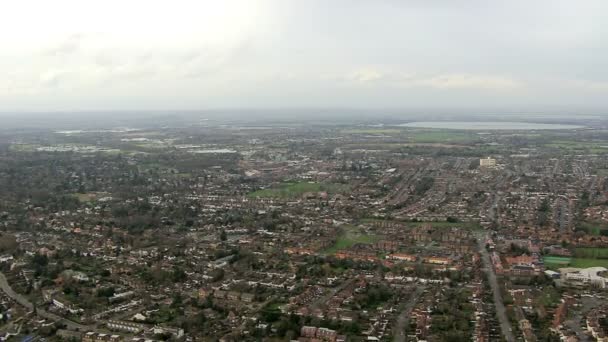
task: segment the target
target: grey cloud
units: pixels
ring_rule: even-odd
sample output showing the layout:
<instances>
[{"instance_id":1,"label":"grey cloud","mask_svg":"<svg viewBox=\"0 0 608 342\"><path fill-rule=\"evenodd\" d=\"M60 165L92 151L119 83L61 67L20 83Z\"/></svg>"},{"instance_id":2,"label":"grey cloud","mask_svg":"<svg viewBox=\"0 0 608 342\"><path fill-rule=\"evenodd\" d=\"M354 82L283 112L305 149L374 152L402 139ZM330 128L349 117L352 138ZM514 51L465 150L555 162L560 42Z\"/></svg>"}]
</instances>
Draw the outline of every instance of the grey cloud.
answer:
<instances>
[{"instance_id":1,"label":"grey cloud","mask_svg":"<svg viewBox=\"0 0 608 342\"><path fill-rule=\"evenodd\" d=\"M484 106L500 104L531 108L587 105L608 108L605 98L608 87L608 30L604 17L608 9L608 2L601 0L575 1L562 0L460 1L425 0L309 0L305 1L263 0L270 13L251 19L256 24L231 39L222 36L222 29L212 30L210 34L196 32L197 21L183 26L193 30L168 34L163 29L151 34L135 26L122 34L86 31L79 27L74 28L75 33L22 50L6 48L12 56L0 59L0 110L5 103L22 101L23 106L35 105L45 109L45 103L69 105L83 98L92 99L103 96L105 105L119 109L127 100L115 96L128 90L134 99L129 108L151 109L150 102L157 106L186 102L191 110L210 106L233 106L238 103L260 106L406 106L440 102L446 106ZM36 94L36 101L26 101L14 94ZM237 23L227 21L221 24L231 28Z\"/></svg>"}]
</instances>

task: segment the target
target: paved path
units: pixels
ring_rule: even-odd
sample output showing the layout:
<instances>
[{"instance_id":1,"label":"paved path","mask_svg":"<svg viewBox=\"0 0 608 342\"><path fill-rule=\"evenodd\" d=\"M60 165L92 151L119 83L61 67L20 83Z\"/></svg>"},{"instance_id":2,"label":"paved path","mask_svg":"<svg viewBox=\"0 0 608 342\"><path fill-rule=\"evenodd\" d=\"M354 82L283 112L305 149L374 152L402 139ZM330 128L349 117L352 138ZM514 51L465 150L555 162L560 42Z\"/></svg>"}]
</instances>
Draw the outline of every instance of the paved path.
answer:
<instances>
[{"instance_id":1,"label":"paved path","mask_svg":"<svg viewBox=\"0 0 608 342\"><path fill-rule=\"evenodd\" d=\"M408 326L411 313L425 288L424 286L418 285L416 289L412 294L410 298L405 304L401 310L402 310L397 319L394 328L393 341L398 342L405 342L406 338L405 332L405 328Z\"/></svg>"},{"instance_id":2,"label":"paved path","mask_svg":"<svg viewBox=\"0 0 608 342\"><path fill-rule=\"evenodd\" d=\"M317 309L322 305L326 304L332 297L340 291L349 286L355 281L355 278L350 278L338 286L334 288L333 288L327 293L321 296L317 299L313 301L313 303L309 306L311 310L313 309Z\"/></svg>"},{"instance_id":3,"label":"paved path","mask_svg":"<svg viewBox=\"0 0 608 342\"><path fill-rule=\"evenodd\" d=\"M83 325L67 319L39 308L36 308L36 314L41 317L47 319L65 324L68 329L82 331L92 330L94 328L91 326ZM14 300L19 304L30 310L34 310L34 305L24 296L15 292L8 283L6 278L4 274L0 271L0 289L7 294L7 296Z\"/></svg>"},{"instance_id":4,"label":"paved path","mask_svg":"<svg viewBox=\"0 0 608 342\"><path fill-rule=\"evenodd\" d=\"M507 342L514 342L515 338L513 334L511 325L507 316L505 307L495 273L493 269L489 254L485 247L486 234L480 234L477 236L478 240L478 247L481 254L482 255L483 267L493 292L494 302L497 317L500 324L503 337L505 338Z\"/></svg>"}]
</instances>

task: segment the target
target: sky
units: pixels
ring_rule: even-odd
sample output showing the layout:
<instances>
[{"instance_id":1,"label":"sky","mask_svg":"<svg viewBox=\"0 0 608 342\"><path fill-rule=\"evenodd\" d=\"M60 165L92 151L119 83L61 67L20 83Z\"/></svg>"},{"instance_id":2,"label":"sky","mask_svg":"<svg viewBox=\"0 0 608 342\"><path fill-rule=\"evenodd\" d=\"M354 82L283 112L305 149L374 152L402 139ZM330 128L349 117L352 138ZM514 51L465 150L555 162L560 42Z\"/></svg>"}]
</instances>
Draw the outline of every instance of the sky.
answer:
<instances>
[{"instance_id":1,"label":"sky","mask_svg":"<svg viewBox=\"0 0 608 342\"><path fill-rule=\"evenodd\" d=\"M215 108L442 108L503 109L541 112L562 109L608 113L608 24L605 19L608 1L602 0L491 0L171 0L90 0L22 0L4 2L0 17L0 111L167 110L195 110Z\"/></svg>"}]
</instances>

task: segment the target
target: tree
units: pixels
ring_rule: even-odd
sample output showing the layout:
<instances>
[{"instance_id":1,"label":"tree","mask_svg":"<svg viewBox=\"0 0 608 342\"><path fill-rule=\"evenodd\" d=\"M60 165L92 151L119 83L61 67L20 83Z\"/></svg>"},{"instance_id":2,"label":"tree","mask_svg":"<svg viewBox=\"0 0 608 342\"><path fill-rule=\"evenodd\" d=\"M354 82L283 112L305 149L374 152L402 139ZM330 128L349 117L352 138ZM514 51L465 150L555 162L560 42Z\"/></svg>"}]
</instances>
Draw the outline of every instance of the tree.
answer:
<instances>
[{"instance_id":1,"label":"tree","mask_svg":"<svg viewBox=\"0 0 608 342\"><path fill-rule=\"evenodd\" d=\"M186 280L187 279L187 275L183 269L177 266L175 266L172 273L171 278L173 282L182 282Z\"/></svg>"}]
</instances>

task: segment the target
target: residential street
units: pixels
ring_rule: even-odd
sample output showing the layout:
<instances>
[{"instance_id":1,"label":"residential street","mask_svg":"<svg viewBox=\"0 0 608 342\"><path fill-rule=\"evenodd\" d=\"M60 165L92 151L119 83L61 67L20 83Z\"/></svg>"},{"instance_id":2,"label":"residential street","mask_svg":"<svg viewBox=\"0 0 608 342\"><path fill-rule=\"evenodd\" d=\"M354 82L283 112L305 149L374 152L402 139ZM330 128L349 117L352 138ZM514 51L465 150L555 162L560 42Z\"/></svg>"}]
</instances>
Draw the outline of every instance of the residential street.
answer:
<instances>
[{"instance_id":1,"label":"residential street","mask_svg":"<svg viewBox=\"0 0 608 342\"><path fill-rule=\"evenodd\" d=\"M405 329L409 323L409 320L411 316L411 312L413 309L425 288L425 285L419 285L415 291L409 299L401 309L402 310L397 319L394 329L393 341L400 342L405 342L406 338Z\"/></svg>"},{"instance_id":2,"label":"residential street","mask_svg":"<svg viewBox=\"0 0 608 342\"><path fill-rule=\"evenodd\" d=\"M40 308L36 308L37 315L43 318L51 320L56 322L60 322L66 325L69 329L73 330L82 331L90 330L93 328L91 326L83 325L64 318L52 313L50 313ZM6 278L4 274L0 271L0 287L8 296L14 300L19 304L25 307L30 310L33 310L34 306L28 299L21 295L15 292L8 283Z\"/></svg>"},{"instance_id":3,"label":"residential street","mask_svg":"<svg viewBox=\"0 0 608 342\"><path fill-rule=\"evenodd\" d=\"M485 235L478 235L478 247L482 256L483 268L488 277L492 290L497 317L500 324L502 333L507 342L514 342L515 340L511 325L506 314L506 310L494 270L492 266L489 254L485 247Z\"/></svg>"}]
</instances>

